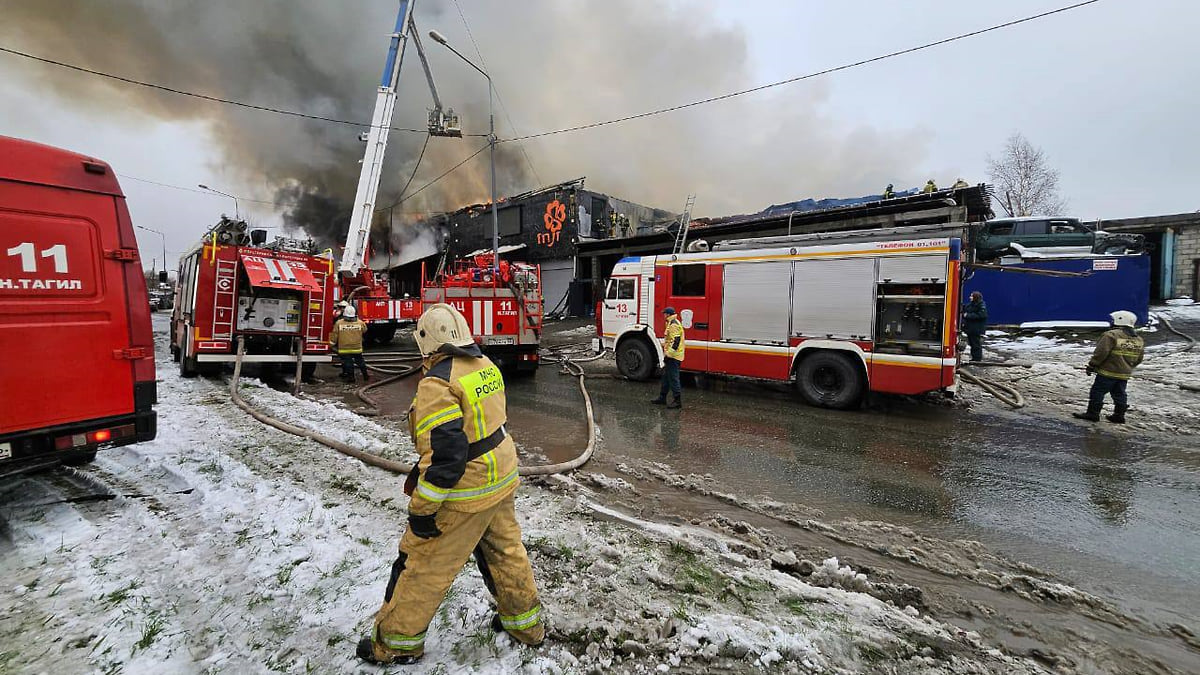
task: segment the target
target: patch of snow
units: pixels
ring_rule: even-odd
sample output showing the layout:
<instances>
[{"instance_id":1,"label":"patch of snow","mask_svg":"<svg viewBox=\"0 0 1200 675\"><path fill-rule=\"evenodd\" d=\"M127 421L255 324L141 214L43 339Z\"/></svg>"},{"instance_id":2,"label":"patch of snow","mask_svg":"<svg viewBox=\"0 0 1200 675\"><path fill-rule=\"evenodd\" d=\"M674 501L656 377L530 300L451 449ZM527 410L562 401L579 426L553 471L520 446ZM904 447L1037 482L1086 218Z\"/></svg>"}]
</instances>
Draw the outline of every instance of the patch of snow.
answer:
<instances>
[{"instance_id":1,"label":"patch of snow","mask_svg":"<svg viewBox=\"0 0 1200 675\"><path fill-rule=\"evenodd\" d=\"M1110 326L1109 322L1101 321L1082 321L1060 320L1054 320L1050 321L1046 321L1026 322L1019 325L1022 330L1026 330L1044 328L1106 329Z\"/></svg>"}]
</instances>

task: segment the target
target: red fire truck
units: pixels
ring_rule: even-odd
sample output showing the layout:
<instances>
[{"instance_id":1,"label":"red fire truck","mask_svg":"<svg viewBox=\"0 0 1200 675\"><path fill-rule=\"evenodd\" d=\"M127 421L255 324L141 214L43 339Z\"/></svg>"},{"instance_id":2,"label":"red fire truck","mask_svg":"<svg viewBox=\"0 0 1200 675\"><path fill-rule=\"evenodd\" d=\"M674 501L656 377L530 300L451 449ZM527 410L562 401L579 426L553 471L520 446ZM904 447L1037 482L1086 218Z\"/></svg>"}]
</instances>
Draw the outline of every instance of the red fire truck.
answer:
<instances>
[{"instance_id":1,"label":"red fire truck","mask_svg":"<svg viewBox=\"0 0 1200 675\"><path fill-rule=\"evenodd\" d=\"M123 193L112 167L96 158L0 135L0 476L71 462L89 462L98 450L155 439L157 422L154 348L147 292L133 227Z\"/></svg>"},{"instance_id":2,"label":"red fire truck","mask_svg":"<svg viewBox=\"0 0 1200 675\"><path fill-rule=\"evenodd\" d=\"M223 218L199 244L180 258L176 296L171 329L171 352L185 378L215 372L224 364L235 361L238 339L245 340L245 363L303 363L308 377L317 363L331 361L329 341L332 319L332 305L336 283L332 258L317 255L313 242L279 238L267 245L263 229L248 234L245 222Z\"/></svg>"},{"instance_id":3,"label":"red fire truck","mask_svg":"<svg viewBox=\"0 0 1200 675\"><path fill-rule=\"evenodd\" d=\"M686 330L684 371L794 382L805 400L814 405L844 409L858 404L866 391L908 394L954 390L956 383L956 310L959 300L961 239L949 238L818 243L799 237L773 237L720 243L709 252L624 258L616 265L597 310L597 348L613 348L620 372L629 379L646 380L664 360L660 339L664 329L663 307L675 307Z\"/></svg>"},{"instance_id":4,"label":"red fire truck","mask_svg":"<svg viewBox=\"0 0 1200 675\"><path fill-rule=\"evenodd\" d=\"M427 305L442 302L450 304L463 313L481 347L500 367L519 372L536 371L543 312L541 290L540 266L502 260L498 266L493 266L493 256L489 253L453 263L448 269L423 282L422 299ZM423 265L421 279L427 279Z\"/></svg>"}]
</instances>

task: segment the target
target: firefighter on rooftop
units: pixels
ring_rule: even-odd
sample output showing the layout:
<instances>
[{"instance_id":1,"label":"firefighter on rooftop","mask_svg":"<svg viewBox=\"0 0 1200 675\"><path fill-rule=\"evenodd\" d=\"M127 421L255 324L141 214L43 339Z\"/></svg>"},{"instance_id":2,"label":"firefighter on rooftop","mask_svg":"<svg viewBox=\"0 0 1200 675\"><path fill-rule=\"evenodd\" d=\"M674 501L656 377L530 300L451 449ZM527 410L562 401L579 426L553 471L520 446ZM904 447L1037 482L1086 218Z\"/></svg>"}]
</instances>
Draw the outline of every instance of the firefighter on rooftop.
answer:
<instances>
[{"instance_id":1,"label":"firefighter on rooftop","mask_svg":"<svg viewBox=\"0 0 1200 675\"><path fill-rule=\"evenodd\" d=\"M407 419L420 458L404 487L410 497L408 522L371 636L360 641L356 654L368 662L387 664L412 664L423 656L426 630L450 585L472 553L498 608L490 626L528 645L539 646L545 637L540 604L533 574L515 514L514 499L518 483L518 463L514 442L505 429L506 409L505 386L499 369L478 349L463 315L448 304L433 304L423 313L414 331L425 369Z\"/></svg>"}]
</instances>

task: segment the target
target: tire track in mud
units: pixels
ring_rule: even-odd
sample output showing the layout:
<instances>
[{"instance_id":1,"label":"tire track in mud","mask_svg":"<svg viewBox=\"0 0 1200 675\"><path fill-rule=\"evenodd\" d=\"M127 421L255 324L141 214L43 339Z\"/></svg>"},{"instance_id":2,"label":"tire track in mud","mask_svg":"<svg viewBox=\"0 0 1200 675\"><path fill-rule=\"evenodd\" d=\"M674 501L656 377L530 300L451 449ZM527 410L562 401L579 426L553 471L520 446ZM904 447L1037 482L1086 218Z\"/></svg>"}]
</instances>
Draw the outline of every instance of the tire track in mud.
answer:
<instances>
[{"instance_id":1,"label":"tire track in mud","mask_svg":"<svg viewBox=\"0 0 1200 675\"><path fill-rule=\"evenodd\" d=\"M1171 674L1191 672L1200 656L1200 643L1186 626L1158 626L1128 614L1091 595L1054 582L1050 575L1026 565L1011 562L987 552L980 543L971 542L972 551L954 551L964 545L917 535L907 528L869 523L856 534L842 524L828 525L812 518L802 507L790 514L778 504L765 506L712 490L711 480L698 476L680 476L644 460L607 457L589 469L629 482L638 499L603 481L589 481L603 501L653 520L671 519L713 528L738 537L767 557L774 552L790 550L800 556L820 560L834 555L874 581L919 588L922 606L936 618L980 634L1009 653L1033 658L1053 668L1084 672ZM948 555L963 558L948 565L934 562ZM946 551L923 551L920 546L947 545Z\"/></svg>"}]
</instances>

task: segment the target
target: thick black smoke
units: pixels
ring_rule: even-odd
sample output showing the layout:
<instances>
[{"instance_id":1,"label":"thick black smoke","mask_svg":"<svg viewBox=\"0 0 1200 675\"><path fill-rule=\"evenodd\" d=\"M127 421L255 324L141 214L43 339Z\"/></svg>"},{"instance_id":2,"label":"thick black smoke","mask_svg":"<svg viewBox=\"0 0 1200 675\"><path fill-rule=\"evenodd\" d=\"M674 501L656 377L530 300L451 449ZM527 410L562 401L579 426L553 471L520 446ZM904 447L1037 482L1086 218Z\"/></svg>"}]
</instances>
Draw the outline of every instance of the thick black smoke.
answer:
<instances>
[{"instance_id":1,"label":"thick black smoke","mask_svg":"<svg viewBox=\"0 0 1200 675\"><path fill-rule=\"evenodd\" d=\"M390 0L0 0L0 37L4 43L70 62L192 91L335 118L369 121L398 2ZM796 198L864 193L911 175L925 153L922 131L880 133L871 128L848 127L821 114L826 89L819 81L612 127L530 141L524 145L533 167L515 143L501 143L497 158L500 194L519 192L546 183L587 175L589 187L653 206L678 210L688 193L697 193L698 216L744 212ZM630 114L758 84L749 67L744 34L707 18L703 3L668 3L633 0L525 0L519 3L459 0L519 133L526 133ZM200 101L45 67L41 84L75 106L86 103L102 114L118 114L130 105L166 120L205 121L235 184L254 194L275 194L286 222L331 247L343 242L362 157L359 127L286 117ZM375 221L375 254L385 253L390 228L393 249L432 240L412 224L428 212L449 210L489 198L485 152L446 179ZM461 113L468 133L487 131L487 87L479 74L427 38L426 44L444 101ZM405 59L394 125L423 129L430 96L411 44ZM479 60L454 3L446 0L418 0L416 16L422 33L437 28L468 57ZM412 170L423 135L394 131L378 204L390 205ZM431 139L414 189L478 149L484 138ZM496 125L502 138L515 135L498 107Z\"/></svg>"}]
</instances>

